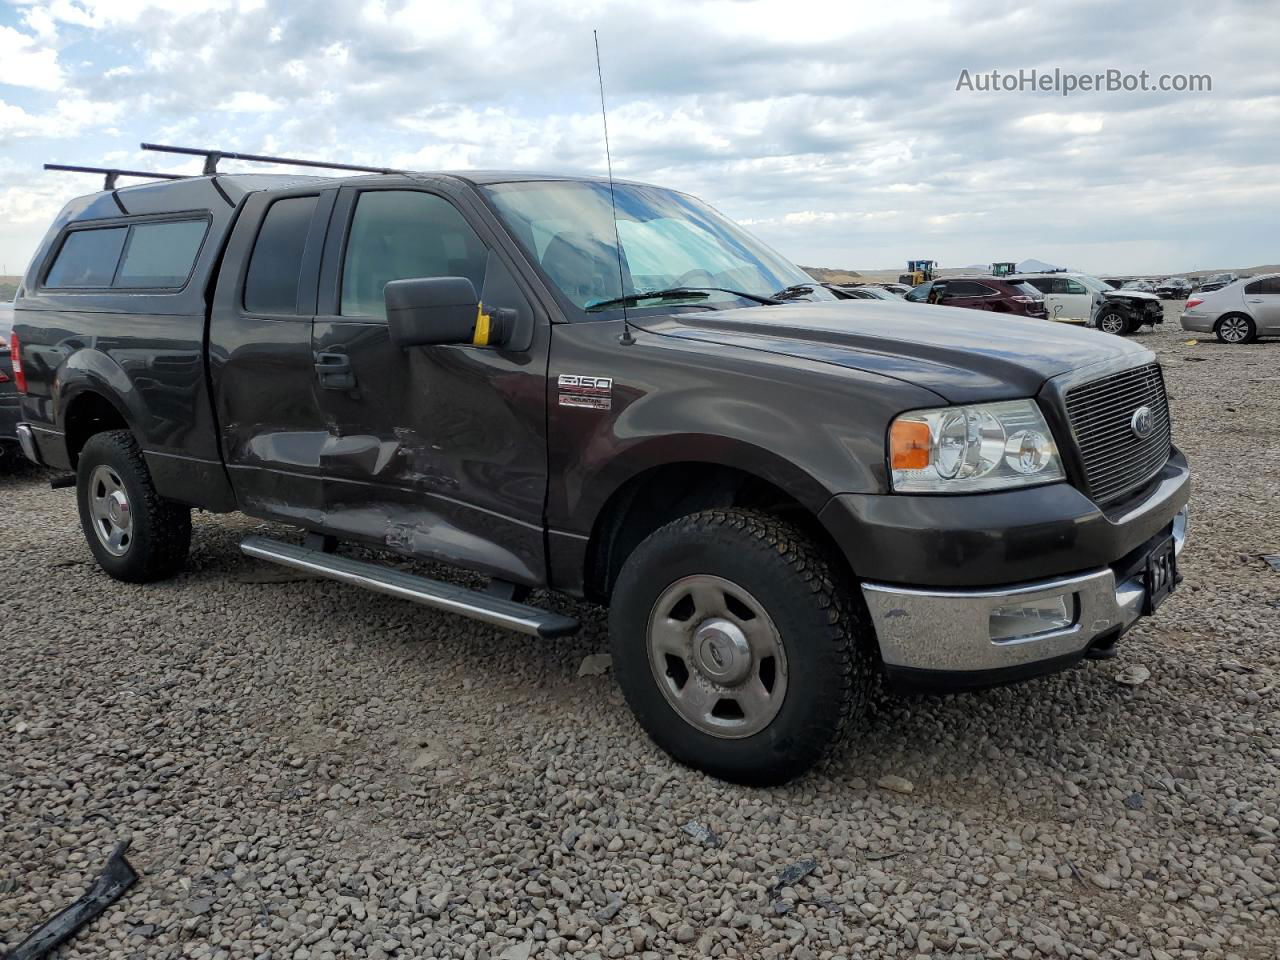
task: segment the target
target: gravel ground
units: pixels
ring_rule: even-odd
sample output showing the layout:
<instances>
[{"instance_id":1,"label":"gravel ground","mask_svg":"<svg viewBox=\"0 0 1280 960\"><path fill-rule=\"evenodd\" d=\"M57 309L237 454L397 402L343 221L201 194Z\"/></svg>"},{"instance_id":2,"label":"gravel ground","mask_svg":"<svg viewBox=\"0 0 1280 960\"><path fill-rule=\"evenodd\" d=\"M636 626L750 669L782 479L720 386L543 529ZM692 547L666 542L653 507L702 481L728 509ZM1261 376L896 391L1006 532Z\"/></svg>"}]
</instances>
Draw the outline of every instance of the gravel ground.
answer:
<instances>
[{"instance_id":1,"label":"gravel ground","mask_svg":"<svg viewBox=\"0 0 1280 960\"><path fill-rule=\"evenodd\" d=\"M118 838L129 837L141 882L62 951L61 957L400 958L910 956L937 952L969 957L1276 957L1280 933L1280 718L1280 577L1258 555L1280 553L1280 341L1235 348L1185 341L1171 304L1172 329L1140 335L1165 361L1179 441L1197 469L1184 587L1124 640L1122 657L1019 686L950 698L883 698L872 718L826 768L787 788L749 791L674 766L638 731L609 675L577 677L580 661L605 647L604 615L584 607L585 632L571 641L540 642L248 561L235 548L241 535L273 527L237 517L199 517L189 572L171 583L138 588L112 582L89 561L69 491L51 491L34 470L0 476L6 620L0 659L0 944L10 945L85 889ZM1134 664L1151 672L1136 688L1116 682Z\"/></svg>"}]
</instances>

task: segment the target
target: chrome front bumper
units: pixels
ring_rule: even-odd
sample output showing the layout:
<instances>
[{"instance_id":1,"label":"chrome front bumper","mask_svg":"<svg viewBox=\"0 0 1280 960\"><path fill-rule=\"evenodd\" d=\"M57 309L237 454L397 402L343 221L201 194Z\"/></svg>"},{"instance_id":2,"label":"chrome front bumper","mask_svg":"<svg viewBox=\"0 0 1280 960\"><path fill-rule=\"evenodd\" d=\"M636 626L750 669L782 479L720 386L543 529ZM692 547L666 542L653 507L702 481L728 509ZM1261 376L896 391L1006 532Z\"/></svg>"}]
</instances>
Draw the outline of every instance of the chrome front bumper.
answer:
<instances>
[{"instance_id":1,"label":"chrome front bumper","mask_svg":"<svg viewBox=\"0 0 1280 960\"><path fill-rule=\"evenodd\" d=\"M1097 640L1123 632L1142 615L1147 593L1141 575L1117 583L1114 571L1106 567L1077 575L1000 588L927 590L864 582L862 589L878 638L881 655L887 668L977 675L993 671L1013 671L1046 661L1061 660L1082 655ZM1014 604L1066 595L1073 599L1074 618L1068 627L995 641L991 634L992 611ZM1186 540L1187 514L1185 508L1172 521L1175 552L1180 553Z\"/></svg>"}]
</instances>

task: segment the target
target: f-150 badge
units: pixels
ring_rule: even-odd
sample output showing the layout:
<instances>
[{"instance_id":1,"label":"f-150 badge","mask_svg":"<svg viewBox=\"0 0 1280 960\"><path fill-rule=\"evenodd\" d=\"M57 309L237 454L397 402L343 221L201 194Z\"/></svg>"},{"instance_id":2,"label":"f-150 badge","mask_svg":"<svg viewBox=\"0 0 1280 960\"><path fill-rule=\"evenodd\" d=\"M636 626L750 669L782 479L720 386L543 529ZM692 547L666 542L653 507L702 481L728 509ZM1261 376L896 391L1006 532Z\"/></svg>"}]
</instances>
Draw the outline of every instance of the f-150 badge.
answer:
<instances>
[{"instance_id":1,"label":"f-150 badge","mask_svg":"<svg viewBox=\"0 0 1280 960\"><path fill-rule=\"evenodd\" d=\"M560 406L605 410L611 410L612 378L580 375L563 374L558 376L558 401Z\"/></svg>"}]
</instances>

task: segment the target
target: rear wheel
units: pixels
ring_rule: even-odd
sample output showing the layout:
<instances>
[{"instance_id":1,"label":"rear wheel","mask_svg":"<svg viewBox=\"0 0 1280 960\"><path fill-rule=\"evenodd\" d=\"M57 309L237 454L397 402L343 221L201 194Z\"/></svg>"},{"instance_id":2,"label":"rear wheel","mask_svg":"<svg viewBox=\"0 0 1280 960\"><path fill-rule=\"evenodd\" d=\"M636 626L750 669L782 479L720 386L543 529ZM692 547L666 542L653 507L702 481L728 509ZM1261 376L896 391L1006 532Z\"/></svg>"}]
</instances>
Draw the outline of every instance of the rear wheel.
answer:
<instances>
[{"instance_id":1,"label":"rear wheel","mask_svg":"<svg viewBox=\"0 0 1280 960\"><path fill-rule=\"evenodd\" d=\"M1098 329L1106 333L1123 336L1131 334L1136 329L1131 327L1129 318L1123 312L1113 309L1105 309L1099 316L1097 322Z\"/></svg>"},{"instance_id":2,"label":"rear wheel","mask_svg":"<svg viewBox=\"0 0 1280 960\"><path fill-rule=\"evenodd\" d=\"M652 739L678 761L725 780L753 785L778 784L800 775L822 759L838 740L850 717L867 705L875 675L871 637L851 586L823 556L820 548L794 527L752 510L708 510L673 522L648 537L625 562L613 594L609 620L617 677L630 706Z\"/></svg>"},{"instance_id":3,"label":"rear wheel","mask_svg":"<svg viewBox=\"0 0 1280 960\"><path fill-rule=\"evenodd\" d=\"M1248 343L1256 339L1256 328L1251 317L1241 314L1230 314L1221 318L1216 324L1215 329L1216 336L1221 342L1234 345Z\"/></svg>"},{"instance_id":4,"label":"rear wheel","mask_svg":"<svg viewBox=\"0 0 1280 960\"><path fill-rule=\"evenodd\" d=\"M188 552L191 533L190 508L158 496L140 449L132 434L124 430L99 433L90 438L80 453L77 468L77 497L81 521L89 548L102 569L114 578L128 582L148 582L172 576L182 567Z\"/></svg>"}]
</instances>

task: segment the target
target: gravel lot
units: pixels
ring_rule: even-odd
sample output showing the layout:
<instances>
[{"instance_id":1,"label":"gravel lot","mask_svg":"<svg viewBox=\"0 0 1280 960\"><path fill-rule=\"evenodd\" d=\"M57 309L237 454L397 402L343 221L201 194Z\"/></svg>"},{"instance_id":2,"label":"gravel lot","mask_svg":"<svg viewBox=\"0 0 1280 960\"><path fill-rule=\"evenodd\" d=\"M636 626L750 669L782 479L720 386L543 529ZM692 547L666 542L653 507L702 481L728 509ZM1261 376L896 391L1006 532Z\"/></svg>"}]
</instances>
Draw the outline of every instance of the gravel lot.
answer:
<instances>
[{"instance_id":1,"label":"gravel lot","mask_svg":"<svg viewBox=\"0 0 1280 960\"><path fill-rule=\"evenodd\" d=\"M6 622L0 648L0 943L10 947L85 889L118 839L129 836L141 882L59 954L64 957L401 958L910 956L937 952L969 957L1277 957L1280 929L1280 580L1258 555L1280 553L1280 341L1230 349L1207 340L1188 346L1170 303L1171 329L1139 336L1165 361L1179 442L1197 469L1184 587L1124 640L1122 657L1019 686L952 698L883 698L871 720L824 770L784 789L752 790L720 784L668 762L637 729L609 675L577 677L582 657L605 649L603 613L584 607L585 633L571 641L541 642L252 562L236 550L240 536L273 527L239 517L199 517L189 572L171 583L138 588L112 582L89 561L70 491L51 491L34 469L0 474ZM1134 688L1115 679L1136 664L1151 677ZM810 859L813 872L788 881L787 869Z\"/></svg>"}]
</instances>

